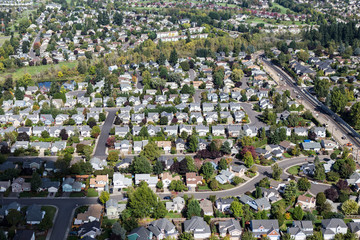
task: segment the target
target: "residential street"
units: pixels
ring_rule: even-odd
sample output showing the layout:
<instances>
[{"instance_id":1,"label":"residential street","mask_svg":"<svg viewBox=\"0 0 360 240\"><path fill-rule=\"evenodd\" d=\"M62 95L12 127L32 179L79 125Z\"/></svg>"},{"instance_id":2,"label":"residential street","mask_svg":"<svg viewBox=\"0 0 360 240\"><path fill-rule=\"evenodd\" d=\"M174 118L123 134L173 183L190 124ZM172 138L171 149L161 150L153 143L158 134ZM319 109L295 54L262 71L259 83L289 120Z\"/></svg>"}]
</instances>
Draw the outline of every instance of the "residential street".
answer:
<instances>
[{"instance_id":1,"label":"residential street","mask_svg":"<svg viewBox=\"0 0 360 240\"><path fill-rule=\"evenodd\" d=\"M37 204L44 205L52 205L58 207L58 214L56 218L50 240L61 240L66 239L67 233L63 229L69 229L71 223L73 211L77 206L98 203L98 198L23 198L19 199L15 198L1 198L1 204L8 204L15 201L23 205ZM228 190L213 192L194 192L180 193L177 195L182 196L185 194L192 196L197 199L203 199L209 197L209 195L215 195L218 199L219 197L238 196L245 193L245 192L254 190L258 182L265 177L271 177L271 173L272 171L270 166L260 166L259 164L258 169L259 174L242 185ZM278 165L283 169L296 165L300 165L310 159L307 157L297 157L299 158L288 159L278 162ZM330 186L323 184L313 184L312 182L310 192L315 195L318 193L324 191ZM116 195L110 197L119 201L123 199L123 194ZM170 195L167 193L158 194L160 198L163 198ZM284 173L281 177L286 179L288 175ZM321 161L324 157L320 156ZM105 146L106 139L103 145ZM101 147L97 149L101 150Z\"/></svg>"},{"instance_id":2,"label":"residential street","mask_svg":"<svg viewBox=\"0 0 360 240\"><path fill-rule=\"evenodd\" d=\"M106 142L109 136L109 134L113 124L117 110L118 109L107 109L108 114L106 119L101 129L101 133L97 141L96 150L95 148L94 155L96 157L105 158L107 157L106 150Z\"/></svg>"}]
</instances>

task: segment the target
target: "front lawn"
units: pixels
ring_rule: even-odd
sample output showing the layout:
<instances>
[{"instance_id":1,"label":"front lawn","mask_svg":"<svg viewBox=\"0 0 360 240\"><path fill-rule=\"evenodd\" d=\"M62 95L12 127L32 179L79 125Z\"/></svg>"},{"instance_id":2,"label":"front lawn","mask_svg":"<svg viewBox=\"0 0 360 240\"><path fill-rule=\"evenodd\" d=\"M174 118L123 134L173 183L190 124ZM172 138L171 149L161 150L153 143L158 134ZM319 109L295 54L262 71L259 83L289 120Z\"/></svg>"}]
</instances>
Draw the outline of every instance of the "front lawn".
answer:
<instances>
[{"instance_id":1,"label":"front lawn","mask_svg":"<svg viewBox=\"0 0 360 240\"><path fill-rule=\"evenodd\" d=\"M90 187L87 191L87 192L86 196L89 197L98 197L98 193L95 189L91 188Z\"/></svg>"},{"instance_id":2,"label":"front lawn","mask_svg":"<svg viewBox=\"0 0 360 240\"><path fill-rule=\"evenodd\" d=\"M221 190L225 190L229 189L234 188L234 185L230 184L219 184L219 186Z\"/></svg>"},{"instance_id":3,"label":"front lawn","mask_svg":"<svg viewBox=\"0 0 360 240\"><path fill-rule=\"evenodd\" d=\"M70 197L85 197L85 193L83 192L71 192L70 195Z\"/></svg>"},{"instance_id":4,"label":"front lawn","mask_svg":"<svg viewBox=\"0 0 360 240\"><path fill-rule=\"evenodd\" d=\"M211 189L207 186L209 185L199 185L198 188L198 190L206 190L211 191Z\"/></svg>"},{"instance_id":5,"label":"front lawn","mask_svg":"<svg viewBox=\"0 0 360 240\"><path fill-rule=\"evenodd\" d=\"M283 155L285 156L283 157L289 158L293 157L288 153L286 151Z\"/></svg>"},{"instance_id":6,"label":"front lawn","mask_svg":"<svg viewBox=\"0 0 360 240\"><path fill-rule=\"evenodd\" d=\"M38 197L46 197L48 196L48 192L46 191L42 191L40 192L22 192L19 194L20 198Z\"/></svg>"},{"instance_id":7,"label":"front lawn","mask_svg":"<svg viewBox=\"0 0 360 240\"><path fill-rule=\"evenodd\" d=\"M52 206L42 206L41 209L47 213L48 215L49 213L50 219L51 219L53 220L55 216L56 210L56 208Z\"/></svg>"},{"instance_id":8,"label":"front lawn","mask_svg":"<svg viewBox=\"0 0 360 240\"><path fill-rule=\"evenodd\" d=\"M170 219L177 218L182 218L182 217L181 213L168 212L166 216L165 217Z\"/></svg>"},{"instance_id":9,"label":"front lawn","mask_svg":"<svg viewBox=\"0 0 360 240\"><path fill-rule=\"evenodd\" d=\"M294 175L298 175L300 168L300 166L293 166L289 168L288 171L290 174Z\"/></svg>"}]
</instances>

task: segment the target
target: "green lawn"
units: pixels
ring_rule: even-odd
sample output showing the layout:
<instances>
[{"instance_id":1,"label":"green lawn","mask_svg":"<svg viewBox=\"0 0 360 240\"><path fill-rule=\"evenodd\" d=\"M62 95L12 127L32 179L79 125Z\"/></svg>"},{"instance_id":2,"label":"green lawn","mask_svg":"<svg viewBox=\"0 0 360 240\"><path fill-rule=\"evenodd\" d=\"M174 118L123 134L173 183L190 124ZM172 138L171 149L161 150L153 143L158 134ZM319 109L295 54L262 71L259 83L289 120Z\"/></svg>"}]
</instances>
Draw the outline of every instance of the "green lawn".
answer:
<instances>
[{"instance_id":1,"label":"green lawn","mask_svg":"<svg viewBox=\"0 0 360 240\"><path fill-rule=\"evenodd\" d=\"M211 189L206 185L202 186L201 184L199 187L198 185L198 190L207 190L211 191Z\"/></svg>"},{"instance_id":2,"label":"green lawn","mask_svg":"<svg viewBox=\"0 0 360 240\"><path fill-rule=\"evenodd\" d=\"M35 197L46 197L48 196L48 192L47 191L43 191L41 192L22 192L19 194L20 198Z\"/></svg>"},{"instance_id":3,"label":"green lawn","mask_svg":"<svg viewBox=\"0 0 360 240\"><path fill-rule=\"evenodd\" d=\"M77 66L77 61L72 61L74 62L64 62L54 65L50 65L30 66L24 67L14 70L16 71L12 73L10 72L5 72L1 74L0 73L0 78L2 79L7 76L10 75L12 75L14 79L18 79L24 75L25 73L29 73L30 75L34 75L44 71L48 70L52 67L54 67L55 70L61 70L61 66L66 66L70 68Z\"/></svg>"},{"instance_id":4,"label":"green lawn","mask_svg":"<svg viewBox=\"0 0 360 240\"><path fill-rule=\"evenodd\" d=\"M104 227L107 226L108 222L109 223L112 225L118 220L116 219L109 219L106 217L104 217L102 222L102 226Z\"/></svg>"},{"instance_id":5,"label":"green lawn","mask_svg":"<svg viewBox=\"0 0 360 240\"><path fill-rule=\"evenodd\" d=\"M289 168L288 171L289 173L293 175L297 175L299 173L300 167L301 166L293 166Z\"/></svg>"},{"instance_id":6,"label":"green lawn","mask_svg":"<svg viewBox=\"0 0 360 240\"><path fill-rule=\"evenodd\" d=\"M229 189L234 188L234 185L230 184L220 184L220 188L221 190L225 190Z\"/></svg>"},{"instance_id":7,"label":"green lawn","mask_svg":"<svg viewBox=\"0 0 360 240\"><path fill-rule=\"evenodd\" d=\"M283 154L286 158L291 158L292 156L288 153L287 152Z\"/></svg>"},{"instance_id":8,"label":"green lawn","mask_svg":"<svg viewBox=\"0 0 360 240\"><path fill-rule=\"evenodd\" d=\"M87 191L87 192L86 196L89 197L98 197L98 193L95 189L91 188L90 187Z\"/></svg>"},{"instance_id":9,"label":"green lawn","mask_svg":"<svg viewBox=\"0 0 360 240\"><path fill-rule=\"evenodd\" d=\"M274 2L272 3L273 7L272 5L271 9L275 8L279 8L281 10L281 14L286 14L287 10L288 10L292 12L290 9L286 8L281 5L277 3Z\"/></svg>"},{"instance_id":10,"label":"green lawn","mask_svg":"<svg viewBox=\"0 0 360 240\"><path fill-rule=\"evenodd\" d=\"M54 219L56 211L56 208L52 206L43 206L40 208L50 215L50 219Z\"/></svg>"},{"instance_id":11,"label":"green lawn","mask_svg":"<svg viewBox=\"0 0 360 240\"><path fill-rule=\"evenodd\" d=\"M169 213L171 212L167 213L168 214L164 217L172 219L173 218L182 218L182 217L181 213Z\"/></svg>"},{"instance_id":12,"label":"green lawn","mask_svg":"<svg viewBox=\"0 0 360 240\"><path fill-rule=\"evenodd\" d=\"M71 192L70 195L70 197L85 197L85 193L83 192Z\"/></svg>"}]
</instances>

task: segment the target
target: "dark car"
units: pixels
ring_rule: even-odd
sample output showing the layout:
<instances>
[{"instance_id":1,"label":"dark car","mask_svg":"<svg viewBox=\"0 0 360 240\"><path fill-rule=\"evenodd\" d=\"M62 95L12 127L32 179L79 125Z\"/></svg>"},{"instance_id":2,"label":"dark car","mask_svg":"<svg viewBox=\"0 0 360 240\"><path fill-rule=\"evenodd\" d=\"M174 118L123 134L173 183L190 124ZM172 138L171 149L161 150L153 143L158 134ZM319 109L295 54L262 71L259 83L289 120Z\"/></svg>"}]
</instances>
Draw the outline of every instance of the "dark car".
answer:
<instances>
[{"instance_id":1,"label":"dark car","mask_svg":"<svg viewBox=\"0 0 360 240\"><path fill-rule=\"evenodd\" d=\"M167 200L171 200L171 197L170 196L166 196L162 199Z\"/></svg>"}]
</instances>

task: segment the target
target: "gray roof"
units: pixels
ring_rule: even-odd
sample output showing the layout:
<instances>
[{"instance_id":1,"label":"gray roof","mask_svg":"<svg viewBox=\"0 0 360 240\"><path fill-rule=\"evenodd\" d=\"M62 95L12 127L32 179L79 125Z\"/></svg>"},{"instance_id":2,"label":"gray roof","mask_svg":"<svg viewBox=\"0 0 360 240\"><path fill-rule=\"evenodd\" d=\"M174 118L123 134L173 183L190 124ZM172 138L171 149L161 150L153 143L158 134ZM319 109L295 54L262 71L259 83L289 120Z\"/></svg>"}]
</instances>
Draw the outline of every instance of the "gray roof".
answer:
<instances>
[{"instance_id":1,"label":"gray roof","mask_svg":"<svg viewBox=\"0 0 360 240\"><path fill-rule=\"evenodd\" d=\"M172 224L167 218L163 218L161 219L156 220L152 222L151 222L148 228L153 232L156 237L157 235L158 237L159 233L166 231L164 232L168 232L175 228L174 224Z\"/></svg>"},{"instance_id":2,"label":"gray roof","mask_svg":"<svg viewBox=\"0 0 360 240\"><path fill-rule=\"evenodd\" d=\"M223 234L230 233L234 230L238 230L241 231L241 227L240 226L239 221L238 221L234 219L230 219L228 220L219 222L219 230L220 234Z\"/></svg>"},{"instance_id":3,"label":"gray roof","mask_svg":"<svg viewBox=\"0 0 360 240\"><path fill-rule=\"evenodd\" d=\"M188 232L191 231L198 232L199 230L203 233L211 233L211 231L209 225L205 222L203 218L198 216L193 216L190 220L186 220L184 223L184 231Z\"/></svg>"},{"instance_id":4,"label":"gray roof","mask_svg":"<svg viewBox=\"0 0 360 240\"><path fill-rule=\"evenodd\" d=\"M322 220L321 224L323 228L327 229L331 228L335 228L339 227L343 228L347 228L347 227L345 223L342 219L332 218L333 219L328 219Z\"/></svg>"},{"instance_id":5,"label":"gray roof","mask_svg":"<svg viewBox=\"0 0 360 240\"><path fill-rule=\"evenodd\" d=\"M272 229L270 228L279 229L279 227L278 220L274 219L272 220L252 220L251 223L251 228L253 229L257 229L261 226L262 226L266 229Z\"/></svg>"},{"instance_id":6,"label":"gray roof","mask_svg":"<svg viewBox=\"0 0 360 240\"><path fill-rule=\"evenodd\" d=\"M349 228L352 233L356 233L356 232L360 231L360 222L351 222L347 224Z\"/></svg>"},{"instance_id":7,"label":"gray roof","mask_svg":"<svg viewBox=\"0 0 360 240\"><path fill-rule=\"evenodd\" d=\"M34 204L29 206L26 212L26 220L29 221L41 221L43 217L43 214L41 210L41 206L39 205Z\"/></svg>"}]
</instances>

